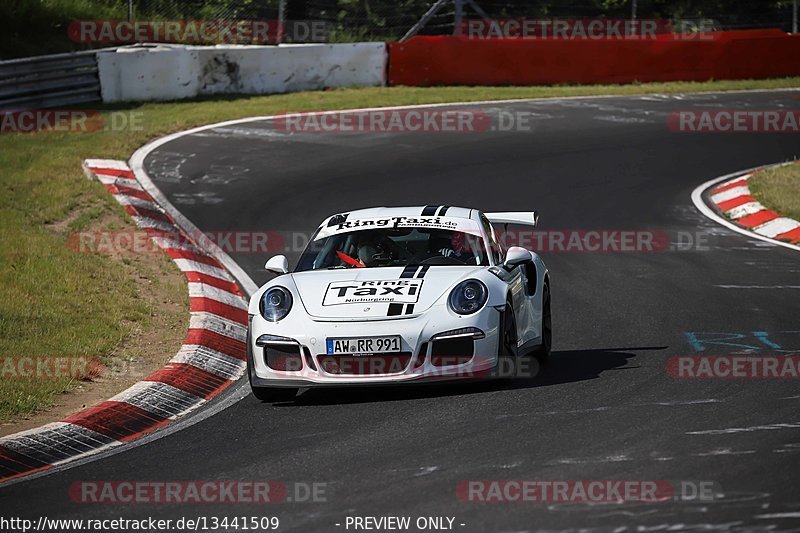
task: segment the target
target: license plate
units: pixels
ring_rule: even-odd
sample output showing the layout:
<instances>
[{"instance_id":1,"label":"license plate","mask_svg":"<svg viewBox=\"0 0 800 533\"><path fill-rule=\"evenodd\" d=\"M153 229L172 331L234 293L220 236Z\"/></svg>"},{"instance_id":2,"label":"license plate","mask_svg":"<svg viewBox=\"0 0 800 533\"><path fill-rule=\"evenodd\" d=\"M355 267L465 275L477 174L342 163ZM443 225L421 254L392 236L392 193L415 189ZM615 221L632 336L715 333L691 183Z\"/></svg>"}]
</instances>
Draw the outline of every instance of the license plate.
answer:
<instances>
[{"instance_id":1,"label":"license plate","mask_svg":"<svg viewBox=\"0 0 800 533\"><path fill-rule=\"evenodd\" d=\"M328 338L326 341L327 355L340 355L349 354L366 355L397 352L401 352L401 336L366 337L338 338Z\"/></svg>"}]
</instances>

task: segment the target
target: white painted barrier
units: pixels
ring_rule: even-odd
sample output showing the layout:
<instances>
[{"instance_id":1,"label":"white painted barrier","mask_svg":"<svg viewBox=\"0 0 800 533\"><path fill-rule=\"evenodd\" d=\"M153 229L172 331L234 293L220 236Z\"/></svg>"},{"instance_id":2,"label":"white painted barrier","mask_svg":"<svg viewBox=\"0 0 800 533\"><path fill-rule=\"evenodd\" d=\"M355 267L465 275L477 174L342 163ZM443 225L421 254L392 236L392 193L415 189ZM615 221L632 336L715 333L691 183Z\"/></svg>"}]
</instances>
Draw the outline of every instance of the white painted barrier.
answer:
<instances>
[{"instance_id":1,"label":"white painted barrier","mask_svg":"<svg viewBox=\"0 0 800 533\"><path fill-rule=\"evenodd\" d=\"M125 48L97 54L103 102L171 100L214 94L263 94L353 86L381 86L386 84L386 45L382 43L349 43L269 46L244 46L230 45L209 47L169 45L141 48Z\"/></svg>"},{"instance_id":2,"label":"white painted barrier","mask_svg":"<svg viewBox=\"0 0 800 533\"><path fill-rule=\"evenodd\" d=\"M165 100L169 100L193 97L199 95L198 52L187 47L160 46L151 48L121 48L116 51L103 52L97 54L101 93L104 102Z\"/></svg>"}]
</instances>

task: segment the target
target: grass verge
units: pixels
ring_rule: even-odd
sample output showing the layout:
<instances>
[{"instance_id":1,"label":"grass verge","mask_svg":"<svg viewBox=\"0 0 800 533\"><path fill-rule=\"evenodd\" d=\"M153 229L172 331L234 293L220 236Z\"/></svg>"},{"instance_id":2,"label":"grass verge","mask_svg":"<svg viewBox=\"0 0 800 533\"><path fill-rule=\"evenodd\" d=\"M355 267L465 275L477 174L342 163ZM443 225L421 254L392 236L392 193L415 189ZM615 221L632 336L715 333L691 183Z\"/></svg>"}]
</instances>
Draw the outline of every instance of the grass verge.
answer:
<instances>
[{"instance_id":1,"label":"grass verge","mask_svg":"<svg viewBox=\"0 0 800 533\"><path fill-rule=\"evenodd\" d=\"M97 357L109 364L147 359L155 361L168 359L180 344L186 325L187 296L183 279L165 256L91 255L72 252L66 242L72 232L134 230L133 223L100 184L85 180L79 167L83 158L127 159L134 150L155 137L199 125L251 116L285 112L450 102L608 94L621 95L791 88L800 86L800 77L774 80L547 87L360 88L266 96L109 106L101 108L106 114L115 111L137 112L139 129L76 134L54 133L0 135L0 182L4 191L0 199L0 358L42 356ZM82 385L77 380L34 380L0 379L0 423L15 420L52 405L58 395Z\"/></svg>"},{"instance_id":2,"label":"grass verge","mask_svg":"<svg viewBox=\"0 0 800 533\"><path fill-rule=\"evenodd\" d=\"M782 215L800 221L800 163L774 168L758 173L747 181L752 194L762 205Z\"/></svg>"}]
</instances>

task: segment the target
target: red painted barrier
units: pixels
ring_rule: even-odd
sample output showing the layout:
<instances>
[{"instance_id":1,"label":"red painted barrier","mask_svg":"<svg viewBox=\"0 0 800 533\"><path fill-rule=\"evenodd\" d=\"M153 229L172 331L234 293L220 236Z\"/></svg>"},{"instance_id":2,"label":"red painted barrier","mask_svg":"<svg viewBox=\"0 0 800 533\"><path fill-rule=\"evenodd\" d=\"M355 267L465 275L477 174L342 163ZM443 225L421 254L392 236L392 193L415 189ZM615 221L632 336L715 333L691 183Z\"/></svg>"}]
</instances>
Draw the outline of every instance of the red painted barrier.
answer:
<instances>
[{"instance_id":1,"label":"red painted barrier","mask_svg":"<svg viewBox=\"0 0 800 533\"><path fill-rule=\"evenodd\" d=\"M693 36L659 35L652 39L638 40L611 38L587 40L553 39L472 39L464 37L415 37L404 43L389 43L389 84L416 86L447 85L542 85L566 83L615 83L763 78L800 75L800 35L790 35L778 30L718 32Z\"/></svg>"}]
</instances>

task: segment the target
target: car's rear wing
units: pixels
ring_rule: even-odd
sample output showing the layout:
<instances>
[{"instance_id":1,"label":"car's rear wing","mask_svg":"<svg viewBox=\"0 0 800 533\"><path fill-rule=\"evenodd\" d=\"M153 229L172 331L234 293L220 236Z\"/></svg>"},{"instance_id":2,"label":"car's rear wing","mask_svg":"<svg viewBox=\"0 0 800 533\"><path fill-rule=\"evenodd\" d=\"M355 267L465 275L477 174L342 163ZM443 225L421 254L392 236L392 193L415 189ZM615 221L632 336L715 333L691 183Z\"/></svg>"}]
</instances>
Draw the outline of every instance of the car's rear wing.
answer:
<instances>
[{"instance_id":1,"label":"car's rear wing","mask_svg":"<svg viewBox=\"0 0 800 533\"><path fill-rule=\"evenodd\" d=\"M539 215L535 210L530 212L507 212L485 213L485 215L491 223L506 224L516 224L533 226L537 226Z\"/></svg>"}]
</instances>

